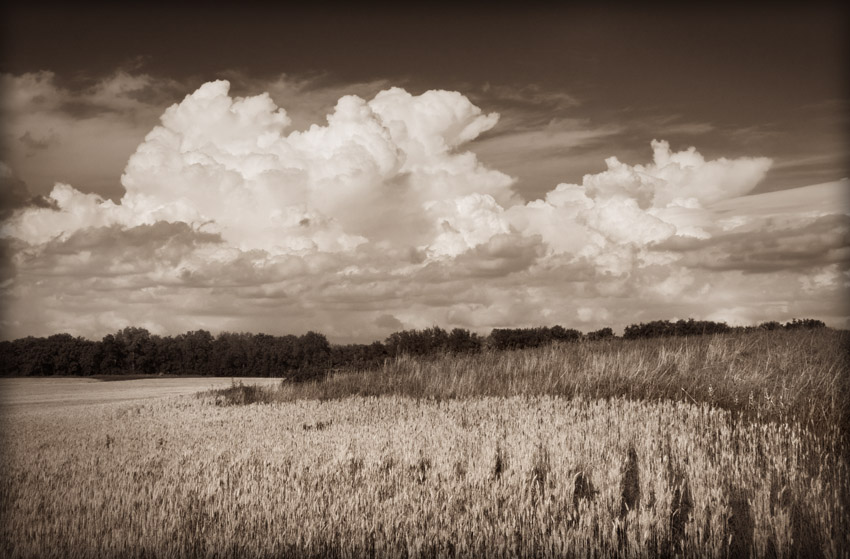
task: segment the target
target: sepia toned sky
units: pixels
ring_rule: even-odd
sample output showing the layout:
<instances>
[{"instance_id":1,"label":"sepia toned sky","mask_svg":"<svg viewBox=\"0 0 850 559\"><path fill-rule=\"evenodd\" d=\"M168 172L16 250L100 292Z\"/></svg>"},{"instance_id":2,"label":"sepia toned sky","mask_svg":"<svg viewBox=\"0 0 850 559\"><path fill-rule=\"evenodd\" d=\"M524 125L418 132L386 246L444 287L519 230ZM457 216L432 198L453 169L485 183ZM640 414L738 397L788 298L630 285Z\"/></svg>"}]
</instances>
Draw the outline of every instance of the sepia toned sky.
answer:
<instances>
[{"instance_id":1,"label":"sepia toned sky","mask_svg":"<svg viewBox=\"0 0 850 559\"><path fill-rule=\"evenodd\" d=\"M132 324L166 335L197 329L282 333L325 332L333 342L372 341L404 328L463 327L485 333L495 327L561 325L586 331L656 319L700 318L745 324L812 316L839 328L850 326L850 221L848 168L847 13L831 6L637 10L626 6L473 10L281 9L187 5L174 8L134 5L122 7L8 7L3 15L0 196L2 337L67 333L95 338Z\"/></svg>"}]
</instances>

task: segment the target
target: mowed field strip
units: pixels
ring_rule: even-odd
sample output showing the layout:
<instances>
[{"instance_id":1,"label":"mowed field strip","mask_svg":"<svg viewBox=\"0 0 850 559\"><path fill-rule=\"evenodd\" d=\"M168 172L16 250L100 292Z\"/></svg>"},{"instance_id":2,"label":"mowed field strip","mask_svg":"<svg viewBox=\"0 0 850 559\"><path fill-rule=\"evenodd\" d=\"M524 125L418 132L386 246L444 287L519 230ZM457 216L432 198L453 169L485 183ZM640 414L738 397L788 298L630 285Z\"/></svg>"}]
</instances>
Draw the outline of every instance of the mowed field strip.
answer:
<instances>
[{"instance_id":1,"label":"mowed field strip","mask_svg":"<svg viewBox=\"0 0 850 559\"><path fill-rule=\"evenodd\" d=\"M51 377L49 378L0 378L0 413L4 414L24 408L29 412L37 413L72 406L104 404L161 398L167 396L189 395L212 388L223 388L231 385L233 380L229 378L155 378L107 381L88 378L73 378ZM241 382L250 384L269 385L277 383L280 379L264 378L241 378Z\"/></svg>"}]
</instances>

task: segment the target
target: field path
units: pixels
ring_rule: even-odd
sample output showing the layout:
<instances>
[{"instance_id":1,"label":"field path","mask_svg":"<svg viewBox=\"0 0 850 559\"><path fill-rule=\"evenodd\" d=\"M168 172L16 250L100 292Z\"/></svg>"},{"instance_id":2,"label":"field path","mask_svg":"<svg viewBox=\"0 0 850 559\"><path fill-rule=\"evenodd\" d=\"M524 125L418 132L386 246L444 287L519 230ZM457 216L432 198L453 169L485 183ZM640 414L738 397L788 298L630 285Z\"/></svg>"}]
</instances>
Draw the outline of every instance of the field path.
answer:
<instances>
[{"instance_id":1,"label":"field path","mask_svg":"<svg viewBox=\"0 0 850 559\"><path fill-rule=\"evenodd\" d=\"M212 377L201 377L197 378L157 378L111 381L107 382L89 378L0 378L0 410L5 413L20 411L25 409L29 412L52 411L63 407L106 404L110 403L152 399L178 395L190 395L207 389L227 387L234 381L230 378ZM242 378L238 379L245 384L271 385L280 382L278 378Z\"/></svg>"}]
</instances>

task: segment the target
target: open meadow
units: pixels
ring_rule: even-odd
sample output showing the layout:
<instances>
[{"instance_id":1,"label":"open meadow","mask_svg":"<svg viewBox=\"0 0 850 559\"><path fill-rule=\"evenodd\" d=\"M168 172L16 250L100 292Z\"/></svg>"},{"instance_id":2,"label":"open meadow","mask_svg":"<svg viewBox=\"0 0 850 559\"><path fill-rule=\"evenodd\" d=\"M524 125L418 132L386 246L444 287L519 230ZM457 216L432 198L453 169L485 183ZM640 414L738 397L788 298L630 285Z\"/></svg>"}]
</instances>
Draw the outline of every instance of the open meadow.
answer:
<instances>
[{"instance_id":1,"label":"open meadow","mask_svg":"<svg viewBox=\"0 0 850 559\"><path fill-rule=\"evenodd\" d=\"M3 381L0 505L3 557L674 557L850 557L849 494L846 429L847 332L822 331L814 333L762 333L677 339L593 342L520 351L424 359L398 358L374 372L340 374L319 382L299 384L225 379L158 379L106 383L82 379L12 379Z\"/></svg>"}]
</instances>

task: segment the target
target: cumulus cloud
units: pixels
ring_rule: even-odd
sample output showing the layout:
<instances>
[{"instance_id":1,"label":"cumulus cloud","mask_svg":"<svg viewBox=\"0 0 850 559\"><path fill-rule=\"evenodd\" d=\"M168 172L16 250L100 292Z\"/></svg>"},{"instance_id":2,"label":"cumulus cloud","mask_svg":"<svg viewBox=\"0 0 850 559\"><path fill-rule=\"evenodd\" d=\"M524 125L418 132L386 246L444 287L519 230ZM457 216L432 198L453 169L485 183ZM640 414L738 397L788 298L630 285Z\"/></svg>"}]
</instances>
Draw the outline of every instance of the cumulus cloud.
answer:
<instances>
[{"instance_id":1,"label":"cumulus cloud","mask_svg":"<svg viewBox=\"0 0 850 559\"><path fill-rule=\"evenodd\" d=\"M580 324L588 328L625 325L639 319L701 317L718 312L757 319L793 309L792 301L811 301L846 282L848 216L814 203L804 217L799 206L783 215L769 214L748 195L770 168L770 159L748 157L707 160L693 148L674 152L666 141L652 141L652 163L630 165L610 156L603 172L585 175L580 184L560 183L541 199L525 202L513 190L515 179L482 163L472 149L476 139L496 126L500 116L483 111L460 93L434 90L416 96L400 88L386 88L368 99L353 94L340 97L321 123L294 128L292 116L269 95L235 96L225 80L205 84L167 109L131 155L120 180L125 193L118 202L58 182L41 208L17 202L0 231L17 274L2 284L9 311L5 322L12 335L63 330L99 336L117 325L140 324L159 332L205 328L280 332L316 329L340 340L381 338L393 327L462 326L480 329L528 324ZM118 95L116 111L146 91L143 83L117 80L89 92L87 96ZM29 92L52 83L43 76L27 85ZM764 301L765 283L784 306Z\"/></svg>"},{"instance_id":2,"label":"cumulus cloud","mask_svg":"<svg viewBox=\"0 0 850 559\"><path fill-rule=\"evenodd\" d=\"M744 158L707 161L693 148L673 153L666 141L652 141L654 163L647 165L627 165L612 156L606 160L607 170L600 173L584 175L582 184L560 184L543 199L509 209L508 214L513 227L540 235L553 253L572 254L592 260L600 270L617 275L629 274L636 265L650 262L653 257L645 254L648 247L675 237L692 237L703 238L710 235L701 227L708 223L703 205L728 197L741 195L753 189L763 177L770 165L770 160Z\"/></svg>"},{"instance_id":3,"label":"cumulus cloud","mask_svg":"<svg viewBox=\"0 0 850 559\"><path fill-rule=\"evenodd\" d=\"M622 163L615 157L606 158L607 170L601 173L584 177L583 186L592 194L609 197L619 194L628 196L637 201L640 208L663 207L672 205L687 206L702 205L724 199L745 194L754 188L764 177L772 162L767 158L740 158L732 160L722 158L708 162L693 147L673 154L667 141L652 140L654 163L647 165L630 165Z\"/></svg>"},{"instance_id":4,"label":"cumulus cloud","mask_svg":"<svg viewBox=\"0 0 850 559\"><path fill-rule=\"evenodd\" d=\"M243 249L256 248L278 253L317 249L328 252L348 250L376 236L386 236L387 229L408 225L400 239L413 245L422 244L429 239L434 220L428 215L428 204L488 190L509 201L510 177L481 167L473 154L455 149L495 123L496 115L486 115L457 93L433 91L415 97L399 89L384 90L369 102L353 95L341 98L324 125L286 134L290 121L283 109L278 109L267 95L234 99L229 96L229 83L221 81L207 84L164 113L161 126L154 129L130 159L122 180L127 192L121 204L134 208L134 215L146 214L148 220L213 221L225 238ZM389 201L394 210L376 215L372 210Z\"/></svg>"}]
</instances>

